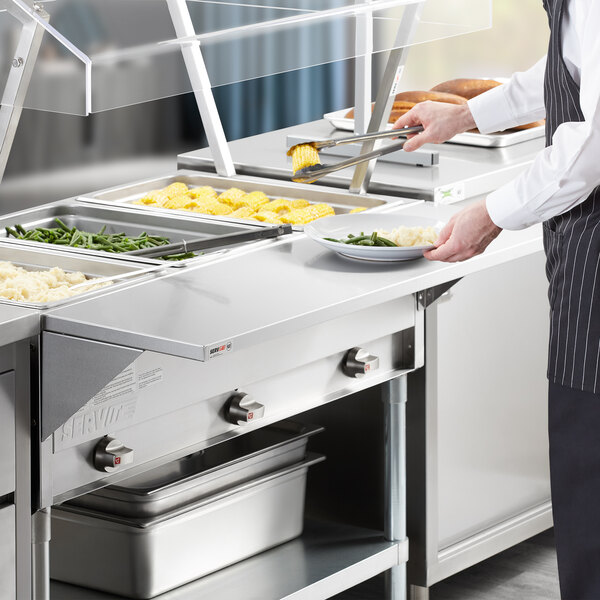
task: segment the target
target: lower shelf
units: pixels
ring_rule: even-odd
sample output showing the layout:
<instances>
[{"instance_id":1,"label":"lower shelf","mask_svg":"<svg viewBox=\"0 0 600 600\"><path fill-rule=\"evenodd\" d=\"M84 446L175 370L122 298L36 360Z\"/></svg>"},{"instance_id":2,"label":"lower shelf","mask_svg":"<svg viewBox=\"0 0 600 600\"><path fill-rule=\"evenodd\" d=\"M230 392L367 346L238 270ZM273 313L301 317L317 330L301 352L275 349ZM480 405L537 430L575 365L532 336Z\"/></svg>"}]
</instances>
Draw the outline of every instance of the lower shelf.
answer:
<instances>
[{"instance_id":1,"label":"lower shelf","mask_svg":"<svg viewBox=\"0 0 600 600\"><path fill-rule=\"evenodd\" d=\"M381 532L342 525L312 521L307 521L302 537L255 556L160 596L160 600L199 600L203 599L236 600L324 600L357 584L406 561L408 557L408 542L390 542L385 540ZM121 597L51 581L51 600L120 600Z\"/></svg>"}]
</instances>

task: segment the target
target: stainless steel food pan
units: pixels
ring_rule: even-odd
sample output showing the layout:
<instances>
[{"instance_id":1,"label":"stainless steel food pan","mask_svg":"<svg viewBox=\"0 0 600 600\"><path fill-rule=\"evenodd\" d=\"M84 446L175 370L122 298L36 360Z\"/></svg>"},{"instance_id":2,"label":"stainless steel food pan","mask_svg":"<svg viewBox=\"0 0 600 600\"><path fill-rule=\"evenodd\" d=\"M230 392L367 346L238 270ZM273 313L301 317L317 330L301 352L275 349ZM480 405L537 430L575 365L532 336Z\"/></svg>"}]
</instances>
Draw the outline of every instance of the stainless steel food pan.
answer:
<instances>
[{"instance_id":1,"label":"stainless steel food pan","mask_svg":"<svg viewBox=\"0 0 600 600\"><path fill-rule=\"evenodd\" d=\"M22 211L0 217L0 237L14 244L36 247L48 247L49 245L15 239L7 235L6 228L19 224L28 229L39 227L49 228L56 227L55 219L59 218L69 227L73 227L90 232L98 232L104 225L108 234L123 232L134 237L145 231L151 234L167 237L173 242L186 240L210 238L227 234L252 230L253 226L241 222L227 223L201 218L201 215L179 214L160 214L149 211L143 212L133 210L126 206L98 206L72 201L63 201ZM165 261L110 253L110 257L148 264L165 264ZM85 255L106 256L106 252L61 246L49 246L53 248ZM211 254L224 252L221 250L207 252L192 259L167 264L174 266L207 259Z\"/></svg>"},{"instance_id":2,"label":"stainless steel food pan","mask_svg":"<svg viewBox=\"0 0 600 600\"><path fill-rule=\"evenodd\" d=\"M297 462L304 458L309 437L322 431L323 427L306 425L290 421L283 422L254 431L170 463L146 473L71 500L69 504L88 508L115 516L142 518L154 517L209 496L226 489Z\"/></svg>"},{"instance_id":3,"label":"stainless steel food pan","mask_svg":"<svg viewBox=\"0 0 600 600\"><path fill-rule=\"evenodd\" d=\"M323 460L321 456L311 455L301 462L163 516L149 520L108 519L105 515L84 509L60 507L52 508L52 536L50 552L50 570L52 578L70 583L132 598L150 598L299 536L302 532L306 478L309 466Z\"/></svg>"},{"instance_id":4,"label":"stainless steel food pan","mask_svg":"<svg viewBox=\"0 0 600 600\"><path fill-rule=\"evenodd\" d=\"M80 271L90 278L114 277L126 274L132 274L129 278L121 282L117 281L111 285L97 290L88 291L66 299L50 302L33 302L15 301L0 297L0 303L9 304L41 310L52 308L75 302L85 298L119 289L143 278L148 278L159 275L165 268L165 264L151 265L138 263L136 264L111 258L105 254L101 256L84 256L60 251L48 246L26 247L10 244L5 241L0 241L0 261L7 261L28 270L42 270L58 267L68 272ZM148 273L149 268L152 272Z\"/></svg>"},{"instance_id":5,"label":"stainless steel food pan","mask_svg":"<svg viewBox=\"0 0 600 600\"><path fill-rule=\"evenodd\" d=\"M375 210L391 203L400 204L415 201L383 196L350 194L349 192L319 185L306 185L270 179L247 176L221 177L217 175L205 174L190 170L181 170L170 176L128 184L81 196L77 201L113 205L127 205L144 212L191 214L187 211L154 208L131 204L150 191L163 188L175 182L182 182L190 186L211 186L219 192L235 186L247 192L259 190L271 198L305 199L313 203L329 203L337 214L344 214L359 206ZM253 220L231 219L226 216L218 217L209 216L208 219L237 223L248 223L258 227L264 224Z\"/></svg>"}]
</instances>

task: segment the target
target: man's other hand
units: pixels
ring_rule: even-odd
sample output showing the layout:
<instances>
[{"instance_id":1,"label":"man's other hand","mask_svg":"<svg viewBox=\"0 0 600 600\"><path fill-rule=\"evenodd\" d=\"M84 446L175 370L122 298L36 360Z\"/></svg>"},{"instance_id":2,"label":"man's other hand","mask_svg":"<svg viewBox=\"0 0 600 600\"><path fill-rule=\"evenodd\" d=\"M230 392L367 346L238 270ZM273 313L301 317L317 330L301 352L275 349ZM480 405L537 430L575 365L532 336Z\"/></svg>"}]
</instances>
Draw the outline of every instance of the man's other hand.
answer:
<instances>
[{"instance_id":1,"label":"man's other hand","mask_svg":"<svg viewBox=\"0 0 600 600\"><path fill-rule=\"evenodd\" d=\"M501 229L492 222L486 207L485 200L464 209L455 215L451 219L441 231L438 239L435 243L435 248L424 253L425 258L433 261L456 262L465 260L483 252L487 247L500 233Z\"/></svg>"},{"instance_id":2,"label":"man's other hand","mask_svg":"<svg viewBox=\"0 0 600 600\"><path fill-rule=\"evenodd\" d=\"M408 152L416 150L426 143L443 143L455 135L477 127L470 110L468 104L459 105L440 102L426 101L418 104L395 122L393 129L399 129L409 126L423 125L424 129L421 133L410 136L403 149Z\"/></svg>"}]
</instances>

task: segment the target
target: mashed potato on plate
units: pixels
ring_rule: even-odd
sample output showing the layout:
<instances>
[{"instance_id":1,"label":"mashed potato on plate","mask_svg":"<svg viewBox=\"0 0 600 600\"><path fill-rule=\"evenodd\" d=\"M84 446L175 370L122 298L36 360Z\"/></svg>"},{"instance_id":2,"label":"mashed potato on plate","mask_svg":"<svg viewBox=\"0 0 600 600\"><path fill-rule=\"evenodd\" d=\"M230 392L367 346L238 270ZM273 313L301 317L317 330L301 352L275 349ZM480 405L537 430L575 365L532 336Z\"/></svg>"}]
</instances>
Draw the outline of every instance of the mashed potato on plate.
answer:
<instances>
[{"instance_id":1,"label":"mashed potato on plate","mask_svg":"<svg viewBox=\"0 0 600 600\"><path fill-rule=\"evenodd\" d=\"M377 230L377 234L382 237L386 238L391 241L402 247L419 246L428 246L433 244L438 238L438 233L435 228L430 226L426 227L416 226L414 227L400 226L389 231L381 229Z\"/></svg>"}]
</instances>

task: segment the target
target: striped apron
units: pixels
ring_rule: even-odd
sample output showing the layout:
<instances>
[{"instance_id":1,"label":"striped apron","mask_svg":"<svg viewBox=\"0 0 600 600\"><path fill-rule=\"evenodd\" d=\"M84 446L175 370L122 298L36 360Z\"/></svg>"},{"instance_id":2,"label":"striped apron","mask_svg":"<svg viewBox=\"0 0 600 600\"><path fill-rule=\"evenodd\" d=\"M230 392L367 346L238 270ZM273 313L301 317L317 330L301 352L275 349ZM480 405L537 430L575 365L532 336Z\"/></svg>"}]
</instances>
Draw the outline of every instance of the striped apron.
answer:
<instances>
[{"instance_id":1,"label":"striped apron","mask_svg":"<svg viewBox=\"0 0 600 600\"><path fill-rule=\"evenodd\" d=\"M568 212L552 218L543 224L543 238L547 261L546 272L549 282L549 296L551 315L548 372L550 382L574 389L600 394L600 187L596 187L586 200ZM544 85L544 95L546 111L546 146L551 144L553 135L558 126L565 122L579 122L584 120L579 99L579 87L570 75L562 56L561 24L564 7L568 0L544 0L544 6L548 14L551 31Z\"/></svg>"}]
</instances>

